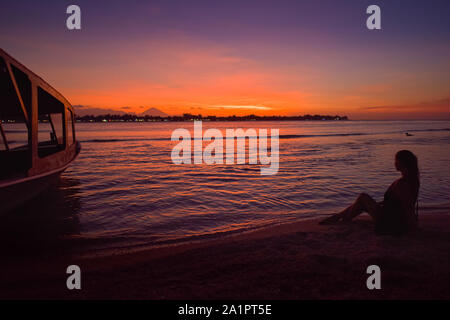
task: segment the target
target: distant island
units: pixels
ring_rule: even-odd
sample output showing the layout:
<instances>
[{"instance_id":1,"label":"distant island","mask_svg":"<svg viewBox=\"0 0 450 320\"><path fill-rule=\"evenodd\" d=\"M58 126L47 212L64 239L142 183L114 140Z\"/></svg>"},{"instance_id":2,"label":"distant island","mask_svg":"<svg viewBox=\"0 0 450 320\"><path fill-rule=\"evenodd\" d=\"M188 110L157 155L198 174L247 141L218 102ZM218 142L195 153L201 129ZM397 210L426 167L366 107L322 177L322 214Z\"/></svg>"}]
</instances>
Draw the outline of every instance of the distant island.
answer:
<instances>
[{"instance_id":1,"label":"distant island","mask_svg":"<svg viewBox=\"0 0 450 320\"><path fill-rule=\"evenodd\" d=\"M187 113L180 116L169 116L165 117L149 115L123 114L90 115L76 116L76 122L180 122L200 120L203 121L344 121L348 120L348 116L342 116L336 115L332 116L328 115L314 115L292 116L259 116L255 115L239 116L234 115L232 116L210 116L194 115Z\"/></svg>"},{"instance_id":2,"label":"distant island","mask_svg":"<svg viewBox=\"0 0 450 320\"><path fill-rule=\"evenodd\" d=\"M205 121L320 121L324 120L329 121L344 120L348 120L348 116L330 115L314 115L292 116L259 116L255 115L237 116L236 115L230 116L203 116L200 114L195 115L190 113L185 113L179 116L171 116L160 110L154 107L148 108L141 113L127 112L123 110L130 110L130 107L123 107L119 110L98 108L89 106L79 105L74 105L77 122L180 122L200 120ZM145 109L145 106L139 107Z\"/></svg>"}]
</instances>

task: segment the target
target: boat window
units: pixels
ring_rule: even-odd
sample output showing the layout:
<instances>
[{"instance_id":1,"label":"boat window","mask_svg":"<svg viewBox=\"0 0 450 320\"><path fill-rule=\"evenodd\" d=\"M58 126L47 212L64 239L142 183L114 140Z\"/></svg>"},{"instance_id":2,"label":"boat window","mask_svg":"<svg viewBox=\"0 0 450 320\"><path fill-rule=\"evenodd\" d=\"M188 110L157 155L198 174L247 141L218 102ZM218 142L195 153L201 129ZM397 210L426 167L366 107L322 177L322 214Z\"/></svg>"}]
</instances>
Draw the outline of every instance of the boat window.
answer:
<instances>
[{"instance_id":1,"label":"boat window","mask_svg":"<svg viewBox=\"0 0 450 320\"><path fill-rule=\"evenodd\" d=\"M45 157L62 150L65 148L64 120L64 111L65 109L64 104L44 90L39 87L38 90L38 116L39 120L38 127L38 153L40 157Z\"/></svg>"},{"instance_id":2,"label":"boat window","mask_svg":"<svg viewBox=\"0 0 450 320\"><path fill-rule=\"evenodd\" d=\"M73 144L75 139L74 138L74 127L73 116L73 112L70 110L68 110L68 119L67 126L68 142L69 146Z\"/></svg>"},{"instance_id":3,"label":"boat window","mask_svg":"<svg viewBox=\"0 0 450 320\"><path fill-rule=\"evenodd\" d=\"M17 121L13 119L8 119L1 124L1 129L2 133L1 136L0 141L2 141L2 145L0 145L0 150L9 150L11 151L28 149L28 130L26 124L23 122Z\"/></svg>"},{"instance_id":4,"label":"boat window","mask_svg":"<svg viewBox=\"0 0 450 320\"><path fill-rule=\"evenodd\" d=\"M0 122L0 132L1 130L0 139L0 151L3 150L8 150L9 147L8 146L5 135L2 125L1 120Z\"/></svg>"},{"instance_id":5,"label":"boat window","mask_svg":"<svg viewBox=\"0 0 450 320\"><path fill-rule=\"evenodd\" d=\"M30 155L28 128L23 110L4 58L0 58L0 153L0 178L12 176L18 173L23 173L31 167L31 153ZM11 65L11 68L25 106L31 107L31 82L25 74Z\"/></svg>"},{"instance_id":6,"label":"boat window","mask_svg":"<svg viewBox=\"0 0 450 320\"><path fill-rule=\"evenodd\" d=\"M24 122L25 116L20 101L9 73L8 68L4 59L0 58L0 99L1 103L0 114L0 119L4 120L9 119ZM21 97L26 109L31 110L31 83L29 79L22 71L11 65L11 68L19 90Z\"/></svg>"},{"instance_id":7,"label":"boat window","mask_svg":"<svg viewBox=\"0 0 450 320\"><path fill-rule=\"evenodd\" d=\"M0 142L1 140L0 150L13 150L18 149L23 150L28 148L28 129L25 121L25 117L16 92L5 61L3 58L0 58L0 123ZM21 71L12 65L11 66L12 70L24 104L31 104L31 83L27 76Z\"/></svg>"},{"instance_id":8,"label":"boat window","mask_svg":"<svg viewBox=\"0 0 450 320\"><path fill-rule=\"evenodd\" d=\"M31 115L31 82L26 74L17 68L13 65L11 65L11 68L18 87L21 97L28 115Z\"/></svg>"}]
</instances>

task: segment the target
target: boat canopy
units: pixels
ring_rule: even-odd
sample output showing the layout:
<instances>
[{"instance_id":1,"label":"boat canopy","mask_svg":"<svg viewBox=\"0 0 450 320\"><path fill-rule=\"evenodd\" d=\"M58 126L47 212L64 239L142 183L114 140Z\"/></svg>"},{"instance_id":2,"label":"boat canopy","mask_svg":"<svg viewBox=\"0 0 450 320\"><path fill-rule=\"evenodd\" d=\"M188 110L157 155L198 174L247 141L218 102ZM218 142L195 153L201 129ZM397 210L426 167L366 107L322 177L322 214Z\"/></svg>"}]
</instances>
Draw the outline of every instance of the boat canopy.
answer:
<instances>
[{"instance_id":1,"label":"boat canopy","mask_svg":"<svg viewBox=\"0 0 450 320\"><path fill-rule=\"evenodd\" d=\"M61 165L67 160L65 156L56 154L73 149L75 143L74 114L72 106L63 96L38 76L0 49L0 180L13 175L23 175L28 176L44 172L53 166Z\"/></svg>"}]
</instances>

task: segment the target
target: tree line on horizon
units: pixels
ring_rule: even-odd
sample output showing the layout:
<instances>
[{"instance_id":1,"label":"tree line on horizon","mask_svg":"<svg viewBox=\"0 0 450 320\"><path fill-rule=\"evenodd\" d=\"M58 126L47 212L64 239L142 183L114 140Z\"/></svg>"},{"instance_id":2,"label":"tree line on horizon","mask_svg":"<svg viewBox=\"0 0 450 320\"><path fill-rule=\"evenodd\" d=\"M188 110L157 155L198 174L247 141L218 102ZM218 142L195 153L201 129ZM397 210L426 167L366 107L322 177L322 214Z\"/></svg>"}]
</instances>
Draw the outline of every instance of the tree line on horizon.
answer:
<instances>
[{"instance_id":1,"label":"tree line on horizon","mask_svg":"<svg viewBox=\"0 0 450 320\"><path fill-rule=\"evenodd\" d=\"M342 121L348 120L348 116L330 115L314 115L292 116L260 116L254 115L238 116L234 115L230 116L209 116L195 115L186 113L181 116L170 116L166 117L156 116L140 116L132 114L119 115L115 114L97 115L92 115L76 116L76 120L79 122L163 122L161 121L169 122L200 121Z\"/></svg>"}]
</instances>

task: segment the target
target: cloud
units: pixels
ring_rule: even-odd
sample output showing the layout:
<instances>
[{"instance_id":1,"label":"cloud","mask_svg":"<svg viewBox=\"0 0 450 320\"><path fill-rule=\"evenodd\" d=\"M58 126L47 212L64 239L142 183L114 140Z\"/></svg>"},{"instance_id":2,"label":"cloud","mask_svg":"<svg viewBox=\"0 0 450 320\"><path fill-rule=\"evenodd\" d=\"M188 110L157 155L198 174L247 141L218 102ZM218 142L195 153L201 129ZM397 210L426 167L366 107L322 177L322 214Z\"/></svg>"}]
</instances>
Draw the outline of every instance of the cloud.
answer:
<instances>
[{"instance_id":1,"label":"cloud","mask_svg":"<svg viewBox=\"0 0 450 320\"><path fill-rule=\"evenodd\" d=\"M91 115L98 116L96 115L116 114L118 115L133 114L133 112L126 112L114 109L106 108L100 108L82 105L74 105L76 115L78 116ZM125 108L130 108L128 107L122 107L122 109Z\"/></svg>"},{"instance_id":2,"label":"cloud","mask_svg":"<svg viewBox=\"0 0 450 320\"><path fill-rule=\"evenodd\" d=\"M446 98L442 99L438 99L430 101L426 101L417 103L392 105L366 106L358 108L354 115L359 118L382 119L434 119L439 120L446 119L450 119L450 98Z\"/></svg>"},{"instance_id":3,"label":"cloud","mask_svg":"<svg viewBox=\"0 0 450 320\"><path fill-rule=\"evenodd\" d=\"M263 106L256 106L248 105L244 106L238 105L227 105L223 106L219 105L217 106L212 106L208 108L211 109L236 109L255 110L271 110L274 108Z\"/></svg>"},{"instance_id":4,"label":"cloud","mask_svg":"<svg viewBox=\"0 0 450 320\"><path fill-rule=\"evenodd\" d=\"M398 110L420 111L424 111L424 109L433 109L450 110L450 98L443 98L445 99L434 100L432 101L422 102L414 104L393 105L377 106L372 106L360 107L361 110L387 110L391 111Z\"/></svg>"}]
</instances>

